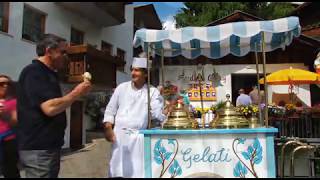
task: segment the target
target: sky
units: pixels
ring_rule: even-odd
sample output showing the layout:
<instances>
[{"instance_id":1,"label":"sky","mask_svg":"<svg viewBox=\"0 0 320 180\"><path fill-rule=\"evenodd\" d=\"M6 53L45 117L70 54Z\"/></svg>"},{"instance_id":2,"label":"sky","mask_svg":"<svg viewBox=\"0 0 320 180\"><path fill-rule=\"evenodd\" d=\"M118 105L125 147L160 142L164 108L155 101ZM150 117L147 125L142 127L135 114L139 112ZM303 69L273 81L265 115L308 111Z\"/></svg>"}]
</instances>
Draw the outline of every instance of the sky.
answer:
<instances>
[{"instance_id":1,"label":"sky","mask_svg":"<svg viewBox=\"0 0 320 180\"><path fill-rule=\"evenodd\" d=\"M173 16L185 5L181 2L135 2L132 4L136 5L140 5L153 4L159 17L163 24L163 27L166 29L175 29L175 22Z\"/></svg>"}]
</instances>

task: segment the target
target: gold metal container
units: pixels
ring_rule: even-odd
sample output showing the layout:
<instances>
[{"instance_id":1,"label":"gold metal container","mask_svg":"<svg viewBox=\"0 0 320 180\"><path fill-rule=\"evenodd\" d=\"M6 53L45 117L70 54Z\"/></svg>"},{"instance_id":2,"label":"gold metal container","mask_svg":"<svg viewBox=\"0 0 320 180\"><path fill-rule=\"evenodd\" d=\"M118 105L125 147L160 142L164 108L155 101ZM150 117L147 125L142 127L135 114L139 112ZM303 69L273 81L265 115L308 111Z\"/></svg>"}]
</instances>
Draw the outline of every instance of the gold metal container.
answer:
<instances>
[{"instance_id":1,"label":"gold metal container","mask_svg":"<svg viewBox=\"0 0 320 180\"><path fill-rule=\"evenodd\" d=\"M259 120L256 115L252 115L248 120L249 124L249 128L256 128L261 127L260 122L259 124Z\"/></svg>"},{"instance_id":2,"label":"gold metal container","mask_svg":"<svg viewBox=\"0 0 320 180\"><path fill-rule=\"evenodd\" d=\"M166 129L192 129L195 125L195 123L188 117L190 117L189 113L180 102L179 102L173 111L169 113L168 120L164 123L163 128Z\"/></svg>"},{"instance_id":3,"label":"gold metal container","mask_svg":"<svg viewBox=\"0 0 320 180\"><path fill-rule=\"evenodd\" d=\"M189 119L191 120L192 124L192 129L199 129L199 123L197 121L194 117L192 113L190 111L189 114Z\"/></svg>"},{"instance_id":4,"label":"gold metal container","mask_svg":"<svg viewBox=\"0 0 320 180\"><path fill-rule=\"evenodd\" d=\"M236 111L230 100L230 95L226 95L227 99L226 103L225 108L222 109L217 111L217 113L216 117L210 124L210 128L216 128L220 129L224 128L228 129L239 128L247 128L249 127L249 123L247 119L240 113Z\"/></svg>"}]
</instances>

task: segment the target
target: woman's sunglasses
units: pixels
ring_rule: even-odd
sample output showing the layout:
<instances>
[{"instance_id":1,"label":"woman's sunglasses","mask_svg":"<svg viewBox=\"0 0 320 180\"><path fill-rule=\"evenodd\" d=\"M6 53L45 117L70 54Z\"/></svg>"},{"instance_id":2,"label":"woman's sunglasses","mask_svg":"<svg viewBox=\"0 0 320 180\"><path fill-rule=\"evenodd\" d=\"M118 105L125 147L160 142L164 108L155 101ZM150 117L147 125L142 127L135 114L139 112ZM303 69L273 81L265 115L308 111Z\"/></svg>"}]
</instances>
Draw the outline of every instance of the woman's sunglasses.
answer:
<instances>
[{"instance_id":1,"label":"woman's sunglasses","mask_svg":"<svg viewBox=\"0 0 320 180\"><path fill-rule=\"evenodd\" d=\"M0 87L9 86L11 84L8 82L0 82Z\"/></svg>"}]
</instances>

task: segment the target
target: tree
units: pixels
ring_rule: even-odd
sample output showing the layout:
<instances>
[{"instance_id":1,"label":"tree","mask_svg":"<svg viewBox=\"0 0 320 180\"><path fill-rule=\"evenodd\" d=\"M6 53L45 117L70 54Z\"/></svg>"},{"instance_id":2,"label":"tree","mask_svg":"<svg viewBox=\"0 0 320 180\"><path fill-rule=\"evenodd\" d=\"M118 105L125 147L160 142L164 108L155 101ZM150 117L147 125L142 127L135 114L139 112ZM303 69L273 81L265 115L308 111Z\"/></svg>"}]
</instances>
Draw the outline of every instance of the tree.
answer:
<instances>
[{"instance_id":1,"label":"tree","mask_svg":"<svg viewBox=\"0 0 320 180\"><path fill-rule=\"evenodd\" d=\"M221 2L186 2L184 3L186 7L187 8L182 8L181 10L175 17L177 24L178 27L193 26L202 26L214 20L215 19L221 18L231 13L235 10L242 10L246 7L240 2L227 2L229 3Z\"/></svg>"},{"instance_id":2,"label":"tree","mask_svg":"<svg viewBox=\"0 0 320 180\"><path fill-rule=\"evenodd\" d=\"M232 13L236 10L243 11L265 19L273 19L286 16L290 12L295 8L289 3L283 2L273 2L269 3L265 2L185 2L185 8L183 8L176 14L175 19L177 23L177 27L196 26L203 26L213 21L224 17Z\"/></svg>"},{"instance_id":3,"label":"tree","mask_svg":"<svg viewBox=\"0 0 320 180\"><path fill-rule=\"evenodd\" d=\"M274 3L270 3L265 11L261 11L261 17L265 18L266 19L274 19L284 17L286 16L295 9L293 6L287 3L283 2L278 2Z\"/></svg>"}]
</instances>

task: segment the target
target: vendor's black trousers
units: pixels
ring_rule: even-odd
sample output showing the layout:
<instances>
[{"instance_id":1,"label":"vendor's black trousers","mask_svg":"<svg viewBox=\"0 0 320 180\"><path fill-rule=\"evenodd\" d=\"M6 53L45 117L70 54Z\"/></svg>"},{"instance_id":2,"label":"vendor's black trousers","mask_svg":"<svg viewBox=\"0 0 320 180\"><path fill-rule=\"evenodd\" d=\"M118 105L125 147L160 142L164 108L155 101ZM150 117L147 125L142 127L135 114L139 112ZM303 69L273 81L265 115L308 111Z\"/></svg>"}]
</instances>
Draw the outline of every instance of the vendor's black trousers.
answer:
<instances>
[{"instance_id":1,"label":"vendor's black trousers","mask_svg":"<svg viewBox=\"0 0 320 180\"><path fill-rule=\"evenodd\" d=\"M1 161L2 167L2 172L4 177L7 178L20 178L20 173L18 167L18 156L17 145L16 140L10 140L8 141L3 141L1 142L2 146L1 152L2 152L1 156L2 162Z\"/></svg>"}]
</instances>

